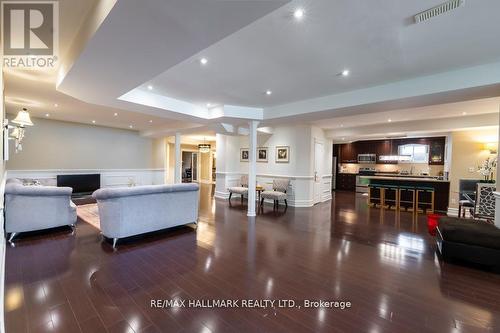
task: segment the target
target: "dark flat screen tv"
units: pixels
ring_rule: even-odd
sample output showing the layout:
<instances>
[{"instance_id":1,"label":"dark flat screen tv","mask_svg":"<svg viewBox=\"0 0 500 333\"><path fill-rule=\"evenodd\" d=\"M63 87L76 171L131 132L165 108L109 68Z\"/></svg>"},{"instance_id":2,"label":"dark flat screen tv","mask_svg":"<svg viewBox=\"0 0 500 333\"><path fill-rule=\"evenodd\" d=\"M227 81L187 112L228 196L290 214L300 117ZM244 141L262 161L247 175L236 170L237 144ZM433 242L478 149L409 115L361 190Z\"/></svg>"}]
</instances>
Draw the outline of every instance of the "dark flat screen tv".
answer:
<instances>
[{"instance_id":1,"label":"dark flat screen tv","mask_svg":"<svg viewBox=\"0 0 500 333\"><path fill-rule=\"evenodd\" d=\"M79 174L75 175L57 175L57 187L69 187L73 188L73 195L86 195L90 194L96 190L100 188L100 174Z\"/></svg>"}]
</instances>

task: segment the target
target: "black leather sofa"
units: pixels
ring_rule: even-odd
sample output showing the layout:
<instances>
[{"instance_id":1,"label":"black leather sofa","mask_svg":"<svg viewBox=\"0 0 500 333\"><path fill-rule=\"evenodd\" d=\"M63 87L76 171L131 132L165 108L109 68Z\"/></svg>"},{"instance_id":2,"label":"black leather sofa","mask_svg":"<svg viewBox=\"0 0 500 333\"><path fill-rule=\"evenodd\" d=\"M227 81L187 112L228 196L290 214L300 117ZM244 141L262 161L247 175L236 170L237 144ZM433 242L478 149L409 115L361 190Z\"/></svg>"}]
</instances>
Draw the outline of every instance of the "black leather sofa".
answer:
<instances>
[{"instance_id":1,"label":"black leather sofa","mask_svg":"<svg viewBox=\"0 0 500 333\"><path fill-rule=\"evenodd\" d=\"M445 261L466 261L482 265L493 267L496 269L500 268L500 229L489 223L482 221L449 217L443 217L439 220L436 237L438 250Z\"/></svg>"}]
</instances>

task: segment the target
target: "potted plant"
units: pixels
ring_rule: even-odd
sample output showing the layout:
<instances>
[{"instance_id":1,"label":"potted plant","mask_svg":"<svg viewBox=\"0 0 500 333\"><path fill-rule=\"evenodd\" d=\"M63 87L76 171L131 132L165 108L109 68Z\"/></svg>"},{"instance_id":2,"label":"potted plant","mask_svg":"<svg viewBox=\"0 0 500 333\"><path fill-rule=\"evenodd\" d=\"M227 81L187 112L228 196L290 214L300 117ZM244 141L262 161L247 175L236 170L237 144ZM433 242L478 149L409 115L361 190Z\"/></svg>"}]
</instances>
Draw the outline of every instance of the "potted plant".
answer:
<instances>
[{"instance_id":1,"label":"potted plant","mask_svg":"<svg viewBox=\"0 0 500 333\"><path fill-rule=\"evenodd\" d=\"M493 183L495 182L494 178L494 174L497 166L497 159L488 157L478 168L478 172L482 175L484 179L480 182L487 183Z\"/></svg>"}]
</instances>

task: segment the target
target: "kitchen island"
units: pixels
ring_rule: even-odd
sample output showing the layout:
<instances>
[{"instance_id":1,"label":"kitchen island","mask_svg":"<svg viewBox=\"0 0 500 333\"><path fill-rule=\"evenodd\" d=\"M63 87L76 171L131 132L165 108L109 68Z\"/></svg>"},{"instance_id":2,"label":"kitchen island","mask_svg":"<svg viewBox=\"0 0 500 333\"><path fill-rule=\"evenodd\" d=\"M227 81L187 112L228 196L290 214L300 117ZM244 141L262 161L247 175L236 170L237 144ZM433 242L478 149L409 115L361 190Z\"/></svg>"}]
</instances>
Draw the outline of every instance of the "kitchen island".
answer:
<instances>
[{"instance_id":1,"label":"kitchen island","mask_svg":"<svg viewBox=\"0 0 500 333\"><path fill-rule=\"evenodd\" d=\"M404 187L405 186L421 187L434 188L435 194L435 211L441 213L446 213L448 209L450 185L450 181L432 177L425 177L419 176L415 177L409 176L376 176L361 176L359 177L369 184L374 184L398 186Z\"/></svg>"}]
</instances>

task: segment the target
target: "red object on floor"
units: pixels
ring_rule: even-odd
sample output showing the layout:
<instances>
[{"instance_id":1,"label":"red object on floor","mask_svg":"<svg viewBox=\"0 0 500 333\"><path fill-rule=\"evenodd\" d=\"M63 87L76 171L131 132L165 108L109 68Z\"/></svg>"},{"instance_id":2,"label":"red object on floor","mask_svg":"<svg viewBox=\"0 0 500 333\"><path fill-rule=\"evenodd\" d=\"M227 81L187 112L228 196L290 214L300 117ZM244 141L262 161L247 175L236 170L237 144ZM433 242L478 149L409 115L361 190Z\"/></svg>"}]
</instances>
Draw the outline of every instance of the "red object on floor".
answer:
<instances>
[{"instance_id":1,"label":"red object on floor","mask_svg":"<svg viewBox=\"0 0 500 333\"><path fill-rule=\"evenodd\" d=\"M427 214L427 219L428 231L431 236L435 236L436 234L436 230L438 223L439 220L442 215L436 214L429 214L428 216Z\"/></svg>"}]
</instances>

